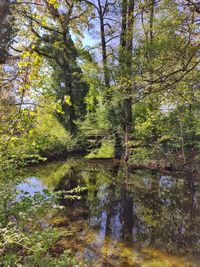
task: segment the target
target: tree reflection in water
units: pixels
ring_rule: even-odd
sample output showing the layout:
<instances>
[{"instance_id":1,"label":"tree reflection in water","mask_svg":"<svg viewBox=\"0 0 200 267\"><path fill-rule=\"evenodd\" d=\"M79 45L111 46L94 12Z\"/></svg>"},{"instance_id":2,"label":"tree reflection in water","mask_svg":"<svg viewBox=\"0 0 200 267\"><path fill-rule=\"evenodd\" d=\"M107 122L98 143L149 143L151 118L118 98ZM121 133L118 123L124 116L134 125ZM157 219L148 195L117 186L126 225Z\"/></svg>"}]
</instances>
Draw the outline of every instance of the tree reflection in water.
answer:
<instances>
[{"instance_id":1,"label":"tree reflection in water","mask_svg":"<svg viewBox=\"0 0 200 267\"><path fill-rule=\"evenodd\" d=\"M55 190L69 190L79 186L87 186L87 191L83 191L81 200L77 200L71 201L66 199L62 202L67 208L58 215L67 217L70 222L69 227L78 221L82 225L74 239L82 246L77 253L89 263L93 266L94 262L98 266L200 266L200 261L197 256L200 252L200 182L197 178L184 176L173 176L151 171L131 171L128 165L120 165L113 161L86 160L84 159L71 159L66 162L55 164L54 165L48 164L41 169L37 168L37 176L41 178L45 186L49 186ZM142 265L133 265L137 263ZM54 185L51 181L55 181ZM146 263L150 265L143 265Z\"/></svg>"}]
</instances>

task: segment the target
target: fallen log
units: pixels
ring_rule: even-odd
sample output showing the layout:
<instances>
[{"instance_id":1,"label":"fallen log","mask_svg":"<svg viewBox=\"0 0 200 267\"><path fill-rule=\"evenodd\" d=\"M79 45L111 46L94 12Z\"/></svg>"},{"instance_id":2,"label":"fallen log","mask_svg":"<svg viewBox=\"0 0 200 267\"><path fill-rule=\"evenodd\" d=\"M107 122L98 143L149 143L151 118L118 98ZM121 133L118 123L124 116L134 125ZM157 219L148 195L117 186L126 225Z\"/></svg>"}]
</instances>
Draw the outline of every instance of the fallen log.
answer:
<instances>
[{"instance_id":1,"label":"fallen log","mask_svg":"<svg viewBox=\"0 0 200 267\"><path fill-rule=\"evenodd\" d=\"M168 163L165 164L157 162L148 162L143 164L139 163L134 163L130 164L130 168L132 169L145 170L145 169L147 170L164 171L178 171L177 168L175 168L172 164Z\"/></svg>"},{"instance_id":2,"label":"fallen log","mask_svg":"<svg viewBox=\"0 0 200 267\"><path fill-rule=\"evenodd\" d=\"M194 175L198 175L199 173L198 169L191 167L186 164L186 165L185 169L184 166L180 165L181 166L175 166L170 163L166 162L155 162L151 161L143 164L141 163L133 163L129 164L131 170L150 170L162 172L170 172L187 174Z\"/></svg>"}]
</instances>

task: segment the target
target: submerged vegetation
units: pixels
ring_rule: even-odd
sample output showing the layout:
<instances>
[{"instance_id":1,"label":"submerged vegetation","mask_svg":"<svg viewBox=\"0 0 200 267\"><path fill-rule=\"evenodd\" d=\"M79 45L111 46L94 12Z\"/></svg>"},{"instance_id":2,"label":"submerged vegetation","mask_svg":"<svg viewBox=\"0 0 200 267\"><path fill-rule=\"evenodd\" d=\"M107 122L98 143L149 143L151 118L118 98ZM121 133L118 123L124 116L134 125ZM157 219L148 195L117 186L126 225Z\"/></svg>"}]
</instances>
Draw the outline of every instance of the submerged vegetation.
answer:
<instances>
[{"instance_id":1,"label":"submerged vegetation","mask_svg":"<svg viewBox=\"0 0 200 267\"><path fill-rule=\"evenodd\" d=\"M80 153L85 155L86 161L92 162L92 158L101 159L105 162L111 157L116 164L120 164L126 169L112 168L112 174L116 179L112 186L119 182L121 187L126 186L123 194L135 195L127 186L136 182L130 174L132 169L173 170L192 176L198 174L200 165L200 116L199 33L200 9L198 1L176 0L56 0L6 1L0 2L0 266L81 266L87 264L78 261L78 256L66 248L63 253L54 253L53 249L62 238L62 231L49 222L60 208L60 200L87 202L85 195L95 204L95 191L104 194L104 187L112 177L106 175L106 170L102 171L96 179L97 188L90 182L92 178L75 171L80 163L71 162L47 173L45 160L66 158L69 154ZM157 212L144 198L151 199L142 192L144 199L134 200L139 206L138 216L142 214L144 225L148 225L149 232L141 232L142 241L161 224L164 230L169 224L167 218L173 209L174 200L168 200L177 188L173 192L166 190L166 200L156 199L160 204L163 200L169 209L166 213L161 204ZM32 195L17 190L17 185L22 184L24 168L38 163L42 163L40 177L44 175L47 189ZM178 221L172 235L176 236L175 232L185 232L192 218L187 218L184 226ZM187 190L187 178L185 182L177 180L177 187L184 185ZM120 197L116 189L113 196L118 201ZM127 216L133 219L133 214L128 210ZM178 219L182 220L184 215L180 212ZM157 222L160 215L165 222ZM189 185L189 189L194 189L194 183ZM174 245L173 237L168 244ZM124 236L132 237L130 231ZM80 179L89 179L85 183ZM68 185L63 177L67 177Z\"/></svg>"}]
</instances>

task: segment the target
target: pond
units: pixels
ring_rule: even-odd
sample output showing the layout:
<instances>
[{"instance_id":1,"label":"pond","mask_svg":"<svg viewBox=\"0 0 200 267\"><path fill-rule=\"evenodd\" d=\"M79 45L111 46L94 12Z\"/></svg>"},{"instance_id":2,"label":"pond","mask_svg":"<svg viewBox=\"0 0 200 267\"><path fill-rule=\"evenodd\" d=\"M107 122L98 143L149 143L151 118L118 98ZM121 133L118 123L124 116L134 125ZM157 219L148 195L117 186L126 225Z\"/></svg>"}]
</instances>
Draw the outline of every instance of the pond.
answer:
<instances>
[{"instance_id":1,"label":"pond","mask_svg":"<svg viewBox=\"0 0 200 267\"><path fill-rule=\"evenodd\" d=\"M89 266L137 267L176 266L200 266L200 180L191 176L164 174L153 171L133 171L126 165L121 165L113 160L96 160L80 158L70 158L65 161L48 163L38 166L29 168L24 174L25 182L18 185L18 189L22 189L31 193L47 189L51 191L70 190L79 186L87 189L80 192L81 199L63 199L61 204L65 207L53 218L53 227L62 228L66 230L64 235L59 239L56 250L72 250L77 257Z\"/></svg>"}]
</instances>

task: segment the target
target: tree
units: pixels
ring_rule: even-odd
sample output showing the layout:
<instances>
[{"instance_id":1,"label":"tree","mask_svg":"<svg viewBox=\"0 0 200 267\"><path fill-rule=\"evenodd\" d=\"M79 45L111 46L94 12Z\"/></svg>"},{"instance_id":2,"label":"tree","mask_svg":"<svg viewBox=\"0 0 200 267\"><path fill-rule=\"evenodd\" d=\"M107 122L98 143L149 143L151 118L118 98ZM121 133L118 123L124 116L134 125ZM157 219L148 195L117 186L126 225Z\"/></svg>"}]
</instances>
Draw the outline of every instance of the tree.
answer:
<instances>
[{"instance_id":1,"label":"tree","mask_svg":"<svg viewBox=\"0 0 200 267\"><path fill-rule=\"evenodd\" d=\"M26 20L28 24L28 29L32 34L33 39L29 41L31 44L28 49L38 54L47 60L54 71L52 71L52 77L54 81L54 85L53 88L58 102L61 106L61 110L57 114L57 116L64 126L74 135L77 131L76 120L84 116L86 106L84 100L88 90L88 85L82 80L82 72L77 63L78 54L71 36L70 31L74 22L82 16L83 11L78 4L76 4L72 1L68 1L64 4L60 4L56 1L36 1L32 3L27 2L18 8L18 13L22 15ZM73 31L77 31L76 24Z\"/></svg>"},{"instance_id":2,"label":"tree","mask_svg":"<svg viewBox=\"0 0 200 267\"><path fill-rule=\"evenodd\" d=\"M20 43L14 45L15 52L21 51L20 76L24 75L23 82L26 86L21 91L23 100L26 91L41 88L40 74L43 68L48 68L48 72L51 77L51 85L48 92L56 97L56 116L72 134L76 134L78 126L81 126L84 116L88 110L87 119L91 115L92 121L95 118L94 131L98 125L105 125L105 132L115 137L116 157L128 160L131 147L138 138L139 120L134 112L141 103L147 105L147 112L144 116L151 128L145 140L156 146L160 141L163 133L159 126L159 118L167 119L162 109L172 105L174 109L180 110L183 102L179 88L182 84L191 82L193 74L197 71L199 60L197 37L198 32L197 25L197 13L191 5L185 5L185 1L162 1L147 0L133 1L125 0L116 2L111 0L99 1L73 1L41 0L30 2L22 2L16 5L16 19L21 28L18 36ZM81 38L87 37L86 30L88 26L91 36L95 36L98 28L101 50L95 49L95 56L89 54L92 44L86 52L81 45ZM184 87L184 97L189 98L186 87ZM19 36L24 36L26 41L22 42ZM89 106L91 98L93 107ZM88 66L94 70L89 72ZM194 90L194 86L190 86L190 90ZM82 57L87 54L87 59ZM93 72L94 78L90 77ZM119 20L121 25L119 31ZM83 76L81 66L84 70ZM178 101L174 101L175 96Z\"/></svg>"},{"instance_id":3,"label":"tree","mask_svg":"<svg viewBox=\"0 0 200 267\"><path fill-rule=\"evenodd\" d=\"M122 53L125 57L125 61L123 62L122 60L122 67L125 71L126 72L125 76L128 81L128 87L126 88L127 92L127 97L125 97L123 105L125 122L124 129L126 136L125 141L126 149L124 158L127 159L129 158L128 144L133 125L132 110L132 90L134 95L134 90L133 75L134 75L132 67L132 63L133 43L133 33L134 13L135 1L131 0L127 1L129 2L123 1L122 3L123 7L122 12L122 24L121 41L121 45ZM126 27L125 25L126 22Z\"/></svg>"},{"instance_id":4,"label":"tree","mask_svg":"<svg viewBox=\"0 0 200 267\"><path fill-rule=\"evenodd\" d=\"M9 55L9 47L12 41L13 33L13 18L11 13L10 2L11 1L7 1L3 0L0 3L0 64L6 63L5 62Z\"/></svg>"},{"instance_id":5,"label":"tree","mask_svg":"<svg viewBox=\"0 0 200 267\"><path fill-rule=\"evenodd\" d=\"M104 79L105 87L109 89L111 80L109 70L109 61L108 56L109 58L108 48L111 47L109 43L113 40L117 38L118 36L115 31L113 25L115 21L111 15L115 12L111 9L116 8L116 1L112 1L107 0L103 1L97 0L99 1L86 1L88 0L84 1L90 6L92 6L94 13L92 11L91 17L89 20L89 24L90 24L92 20L98 20L99 22L99 28L101 43L101 50L103 67Z\"/></svg>"}]
</instances>

